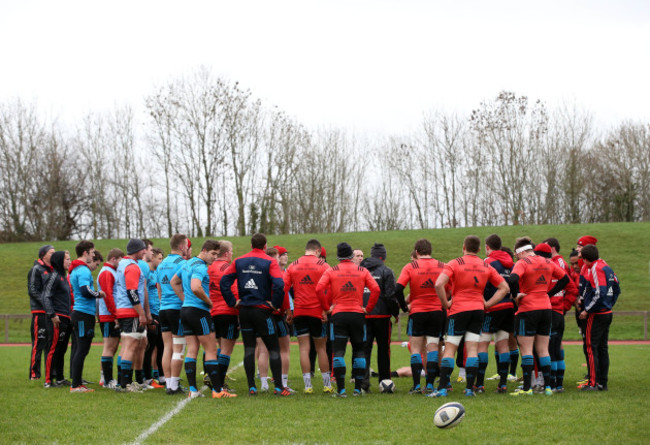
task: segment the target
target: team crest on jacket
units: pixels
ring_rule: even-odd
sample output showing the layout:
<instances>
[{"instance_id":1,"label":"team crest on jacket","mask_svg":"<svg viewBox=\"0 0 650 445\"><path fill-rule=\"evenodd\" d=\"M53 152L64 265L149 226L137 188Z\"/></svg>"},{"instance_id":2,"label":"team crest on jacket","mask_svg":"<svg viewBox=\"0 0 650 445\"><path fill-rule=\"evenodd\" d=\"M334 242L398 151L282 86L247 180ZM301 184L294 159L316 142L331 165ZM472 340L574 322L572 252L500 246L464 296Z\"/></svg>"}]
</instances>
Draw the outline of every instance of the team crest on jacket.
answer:
<instances>
[{"instance_id":1,"label":"team crest on jacket","mask_svg":"<svg viewBox=\"0 0 650 445\"><path fill-rule=\"evenodd\" d=\"M245 289L255 289L257 290L258 288L254 280L252 278L244 285Z\"/></svg>"},{"instance_id":2,"label":"team crest on jacket","mask_svg":"<svg viewBox=\"0 0 650 445\"><path fill-rule=\"evenodd\" d=\"M343 287L342 285L341 291L347 292L348 291L352 291L352 292L356 291L356 287L353 285L351 281L348 281Z\"/></svg>"}]
</instances>

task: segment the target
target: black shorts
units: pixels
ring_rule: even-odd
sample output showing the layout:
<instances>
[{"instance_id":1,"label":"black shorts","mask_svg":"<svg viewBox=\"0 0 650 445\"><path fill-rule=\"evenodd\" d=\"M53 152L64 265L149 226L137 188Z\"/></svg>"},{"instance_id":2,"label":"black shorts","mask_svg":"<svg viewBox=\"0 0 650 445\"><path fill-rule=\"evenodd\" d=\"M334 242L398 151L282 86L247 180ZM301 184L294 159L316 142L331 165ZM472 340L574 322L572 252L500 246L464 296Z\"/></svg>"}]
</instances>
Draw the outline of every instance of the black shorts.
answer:
<instances>
[{"instance_id":1,"label":"black shorts","mask_svg":"<svg viewBox=\"0 0 650 445\"><path fill-rule=\"evenodd\" d=\"M444 316L442 311L432 311L428 312L423 312L412 314L409 317L407 328L407 335L414 337L420 337L427 336L439 338L441 335L445 321Z\"/></svg>"},{"instance_id":2,"label":"black shorts","mask_svg":"<svg viewBox=\"0 0 650 445\"><path fill-rule=\"evenodd\" d=\"M349 339L354 348L356 346L361 347L366 340L366 331L365 316L363 313L347 312L341 312L332 316L332 321L330 333L330 339L334 342L345 342Z\"/></svg>"},{"instance_id":3,"label":"black shorts","mask_svg":"<svg viewBox=\"0 0 650 445\"><path fill-rule=\"evenodd\" d=\"M152 315L153 324L147 330L147 337L150 344L157 344L157 338L161 336L162 334L159 315Z\"/></svg>"},{"instance_id":4,"label":"black shorts","mask_svg":"<svg viewBox=\"0 0 650 445\"><path fill-rule=\"evenodd\" d=\"M294 319L294 325L297 337L308 335L314 338L321 338L326 337L327 333L327 327L320 317L303 316L299 316Z\"/></svg>"},{"instance_id":5,"label":"black shorts","mask_svg":"<svg viewBox=\"0 0 650 445\"><path fill-rule=\"evenodd\" d=\"M180 310L170 309L166 310L161 310L159 314L162 332L171 332L173 335L181 337L184 335L183 331L183 327L180 321Z\"/></svg>"},{"instance_id":6,"label":"black shorts","mask_svg":"<svg viewBox=\"0 0 650 445\"><path fill-rule=\"evenodd\" d=\"M484 310L476 310L474 311L466 311L457 313L449 316L447 332L447 336L463 336L468 332L480 335L484 317Z\"/></svg>"},{"instance_id":7,"label":"black shorts","mask_svg":"<svg viewBox=\"0 0 650 445\"><path fill-rule=\"evenodd\" d=\"M180 312L182 327L185 336L201 336L208 335L214 331L214 327L212 319L208 311L194 307L183 307Z\"/></svg>"},{"instance_id":8,"label":"black shorts","mask_svg":"<svg viewBox=\"0 0 650 445\"><path fill-rule=\"evenodd\" d=\"M555 311L552 311L552 315L551 334L549 334L553 337L558 336L561 340L563 336L565 325L565 320L564 315L559 313Z\"/></svg>"},{"instance_id":9,"label":"black shorts","mask_svg":"<svg viewBox=\"0 0 650 445\"><path fill-rule=\"evenodd\" d=\"M521 312L515 316L515 335L520 336L529 336L542 335L549 336L551 332L552 316L552 309L546 309L544 310L538 310L523 312Z\"/></svg>"},{"instance_id":10,"label":"black shorts","mask_svg":"<svg viewBox=\"0 0 650 445\"><path fill-rule=\"evenodd\" d=\"M238 316L234 315L217 315L212 317L215 332L217 337L226 339L230 340L234 340L238 339L240 331L239 321Z\"/></svg>"},{"instance_id":11,"label":"black shorts","mask_svg":"<svg viewBox=\"0 0 650 445\"><path fill-rule=\"evenodd\" d=\"M483 325L481 332L484 333L489 333L493 334L499 331L504 331L512 334L514 327L514 308L508 308L491 312L485 314Z\"/></svg>"},{"instance_id":12,"label":"black shorts","mask_svg":"<svg viewBox=\"0 0 650 445\"><path fill-rule=\"evenodd\" d=\"M290 330L288 323L286 321L284 316L275 314L273 316L277 329L278 337L282 337L289 336L291 331Z\"/></svg>"},{"instance_id":13,"label":"black shorts","mask_svg":"<svg viewBox=\"0 0 650 445\"><path fill-rule=\"evenodd\" d=\"M100 326L103 338L119 338L121 334L120 328L115 326L115 321L109 322L100 322Z\"/></svg>"},{"instance_id":14,"label":"black shorts","mask_svg":"<svg viewBox=\"0 0 650 445\"><path fill-rule=\"evenodd\" d=\"M73 333L80 338L88 338L93 339L95 332L95 316L91 315L78 311L73 311L71 317L71 321Z\"/></svg>"},{"instance_id":15,"label":"black shorts","mask_svg":"<svg viewBox=\"0 0 650 445\"><path fill-rule=\"evenodd\" d=\"M145 332L146 326L139 323L139 317L131 317L127 318L117 318L120 326L120 330L122 334L136 334Z\"/></svg>"},{"instance_id":16,"label":"black shorts","mask_svg":"<svg viewBox=\"0 0 650 445\"><path fill-rule=\"evenodd\" d=\"M246 306L239 306L240 313L239 316L241 330L243 333L250 332L254 335L261 337L272 335L277 335L277 330L273 315L269 309Z\"/></svg>"}]
</instances>

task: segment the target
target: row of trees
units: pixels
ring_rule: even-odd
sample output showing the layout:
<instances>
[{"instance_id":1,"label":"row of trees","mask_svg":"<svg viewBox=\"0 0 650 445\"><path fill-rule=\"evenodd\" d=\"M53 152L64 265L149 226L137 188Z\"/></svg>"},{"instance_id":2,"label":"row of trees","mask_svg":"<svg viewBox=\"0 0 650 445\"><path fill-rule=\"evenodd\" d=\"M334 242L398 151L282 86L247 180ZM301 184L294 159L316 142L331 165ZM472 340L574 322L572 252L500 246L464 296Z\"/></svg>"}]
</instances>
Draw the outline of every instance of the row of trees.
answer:
<instances>
[{"instance_id":1,"label":"row of trees","mask_svg":"<svg viewBox=\"0 0 650 445\"><path fill-rule=\"evenodd\" d=\"M90 113L72 130L42 117L35 105L16 100L0 104L0 241L67 239L73 237L109 238L139 236L164 237L180 231L195 236L245 235L258 230L268 233L303 233L499 225L650 220L650 125L625 122L603 134L596 129L588 113L575 108L547 109L544 103L503 91L493 100L483 102L468 116L437 112L424 116L419 132L369 141L336 129L309 129L280 109L265 106L252 92L202 69L192 75L171 81L145 97L147 116L139 120L128 106L103 113Z\"/></svg>"}]
</instances>

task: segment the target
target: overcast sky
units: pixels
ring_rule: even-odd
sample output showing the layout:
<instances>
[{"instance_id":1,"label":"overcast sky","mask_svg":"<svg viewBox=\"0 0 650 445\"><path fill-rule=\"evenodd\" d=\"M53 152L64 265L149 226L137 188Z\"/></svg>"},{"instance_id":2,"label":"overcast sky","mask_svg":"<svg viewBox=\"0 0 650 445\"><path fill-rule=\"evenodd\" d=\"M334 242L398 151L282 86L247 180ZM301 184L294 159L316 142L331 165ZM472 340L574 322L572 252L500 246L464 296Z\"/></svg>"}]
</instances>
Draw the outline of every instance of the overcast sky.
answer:
<instances>
[{"instance_id":1,"label":"overcast sky","mask_svg":"<svg viewBox=\"0 0 650 445\"><path fill-rule=\"evenodd\" d=\"M156 86L180 75L193 73L200 65L209 66L214 74L238 81L269 105L275 105L309 126L335 126L357 131L385 134L407 133L418 125L424 112L434 109L466 112L505 89L554 105L568 100L592 112L598 122L609 126L625 119L650 121L650 1L536 1L304 0L158 1L120 0L48 1L0 0L0 101L12 98L35 99L44 111L70 121L91 110L104 110L126 102L141 110L144 97Z\"/></svg>"}]
</instances>

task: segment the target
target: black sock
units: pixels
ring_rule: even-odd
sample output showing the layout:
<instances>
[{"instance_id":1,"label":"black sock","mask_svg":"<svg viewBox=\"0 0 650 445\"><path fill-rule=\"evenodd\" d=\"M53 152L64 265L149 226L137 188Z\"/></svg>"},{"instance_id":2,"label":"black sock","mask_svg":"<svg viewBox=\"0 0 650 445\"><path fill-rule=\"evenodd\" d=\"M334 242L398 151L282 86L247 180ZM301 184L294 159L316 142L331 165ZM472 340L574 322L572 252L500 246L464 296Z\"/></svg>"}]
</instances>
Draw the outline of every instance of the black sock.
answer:
<instances>
[{"instance_id":1,"label":"black sock","mask_svg":"<svg viewBox=\"0 0 650 445\"><path fill-rule=\"evenodd\" d=\"M422 359L420 354L411 354L411 366L413 383L413 387L416 388L420 386L421 372L423 368Z\"/></svg>"},{"instance_id":2,"label":"black sock","mask_svg":"<svg viewBox=\"0 0 650 445\"><path fill-rule=\"evenodd\" d=\"M489 356L487 352L478 353L478 371L476 381L476 387L484 386L485 375L488 364L488 358Z\"/></svg>"},{"instance_id":3,"label":"black sock","mask_svg":"<svg viewBox=\"0 0 650 445\"><path fill-rule=\"evenodd\" d=\"M426 380L427 386L434 384L435 380L439 373L438 356L438 350L434 351L427 352L427 362L426 369L427 367Z\"/></svg>"},{"instance_id":4,"label":"black sock","mask_svg":"<svg viewBox=\"0 0 650 445\"><path fill-rule=\"evenodd\" d=\"M515 349L510 351L510 367L509 374L514 375L516 375L516 371L519 359L519 349Z\"/></svg>"},{"instance_id":5,"label":"black sock","mask_svg":"<svg viewBox=\"0 0 650 445\"><path fill-rule=\"evenodd\" d=\"M451 374L454 368L454 358L443 358L441 362L440 369L440 380L439 384L438 389L447 389L450 380Z\"/></svg>"},{"instance_id":6,"label":"black sock","mask_svg":"<svg viewBox=\"0 0 650 445\"><path fill-rule=\"evenodd\" d=\"M101 356L101 365L105 384L108 384L113 378L113 356Z\"/></svg>"},{"instance_id":7,"label":"black sock","mask_svg":"<svg viewBox=\"0 0 650 445\"><path fill-rule=\"evenodd\" d=\"M534 368L534 359L532 355L522 356L521 362L521 366L523 374L523 390L528 391L531 387L531 381Z\"/></svg>"},{"instance_id":8,"label":"black sock","mask_svg":"<svg viewBox=\"0 0 650 445\"><path fill-rule=\"evenodd\" d=\"M344 357L334 357L333 362L333 370L334 376L336 380L338 391L340 394L345 390L345 380L346 368L345 361Z\"/></svg>"},{"instance_id":9,"label":"black sock","mask_svg":"<svg viewBox=\"0 0 650 445\"><path fill-rule=\"evenodd\" d=\"M466 389L473 389L478 372L478 357L466 357L466 363L465 367L466 371Z\"/></svg>"},{"instance_id":10,"label":"black sock","mask_svg":"<svg viewBox=\"0 0 650 445\"><path fill-rule=\"evenodd\" d=\"M193 358L185 357L184 367L189 387L190 385L190 390L195 391L199 389L196 386L196 359Z\"/></svg>"},{"instance_id":11,"label":"black sock","mask_svg":"<svg viewBox=\"0 0 650 445\"><path fill-rule=\"evenodd\" d=\"M363 382L365 377L366 365L366 361L365 357L358 357L353 359L353 363L352 374L355 380L355 391L361 392Z\"/></svg>"},{"instance_id":12,"label":"black sock","mask_svg":"<svg viewBox=\"0 0 650 445\"><path fill-rule=\"evenodd\" d=\"M507 380L510 362L510 353L499 354L498 361L499 386L502 387L507 385Z\"/></svg>"},{"instance_id":13,"label":"black sock","mask_svg":"<svg viewBox=\"0 0 650 445\"><path fill-rule=\"evenodd\" d=\"M142 369L137 369L135 370L135 374L136 382L139 384L143 384L144 382L144 373Z\"/></svg>"},{"instance_id":14,"label":"black sock","mask_svg":"<svg viewBox=\"0 0 650 445\"><path fill-rule=\"evenodd\" d=\"M124 389L128 384L132 383L133 373L132 366L132 362L124 359L121 362L121 385Z\"/></svg>"},{"instance_id":15,"label":"black sock","mask_svg":"<svg viewBox=\"0 0 650 445\"><path fill-rule=\"evenodd\" d=\"M550 372L551 374L551 361L549 355L544 357L539 357L540 370L542 373L544 380L544 386L546 387L551 385Z\"/></svg>"},{"instance_id":16,"label":"black sock","mask_svg":"<svg viewBox=\"0 0 650 445\"><path fill-rule=\"evenodd\" d=\"M230 362L230 356L223 354L219 354L218 359L218 371L222 386L225 384L226 377Z\"/></svg>"},{"instance_id":17,"label":"black sock","mask_svg":"<svg viewBox=\"0 0 650 445\"><path fill-rule=\"evenodd\" d=\"M212 388L217 392L221 392L223 384L221 378L220 379L218 360L209 360L204 362L205 367L208 375L212 384Z\"/></svg>"}]
</instances>

